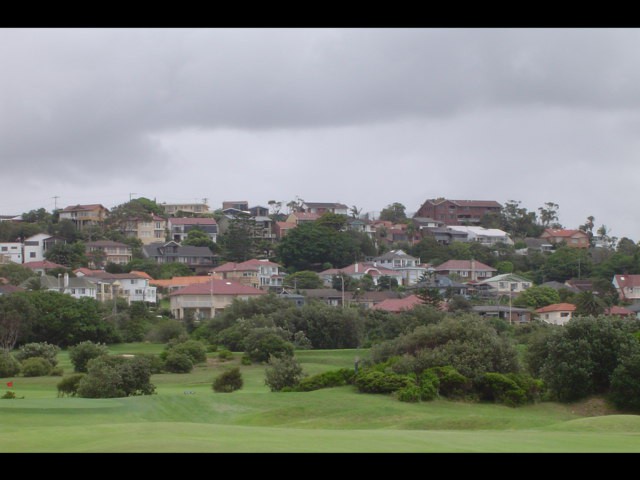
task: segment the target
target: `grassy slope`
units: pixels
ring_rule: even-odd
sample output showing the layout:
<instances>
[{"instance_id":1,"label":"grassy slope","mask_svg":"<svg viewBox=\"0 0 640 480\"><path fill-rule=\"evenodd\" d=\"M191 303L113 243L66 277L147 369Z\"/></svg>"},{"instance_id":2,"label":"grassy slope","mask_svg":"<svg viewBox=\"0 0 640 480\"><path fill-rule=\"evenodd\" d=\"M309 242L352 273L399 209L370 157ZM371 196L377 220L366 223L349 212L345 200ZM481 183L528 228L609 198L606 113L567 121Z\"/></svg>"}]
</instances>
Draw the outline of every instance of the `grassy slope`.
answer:
<instances>
[{"instance_id":1,"label":"grassy slope","mask_svg":"<svg viewBox=\"0 0 640 480\"><path fill-rule=\"evenodd\" d=\"M13 379L16 393L26 399L0 401L0 452L390 452L640 452L640 417L619 415L585 418L573 413L570 407L553 403L545 403L514 409L497 405L437 401L417 404L402 403L389 396L359 394L347 387L304 393L271 393L264 385L264 366L242 366L245 388L230 394L213 394L211 380L230 363L198 367L189 375L164 374L152 377L158 392L155 396L97 400L56 397L56 377ZM298 352L298 356L309 374L340 367L352 367L354 359L361 351ZM110 349L115 353L158 353L160 345L118 345ZM65 353L59 356L66 373L72 370ZM232 364L240 364L238 355Z\"/></svg>"}]
</instances>

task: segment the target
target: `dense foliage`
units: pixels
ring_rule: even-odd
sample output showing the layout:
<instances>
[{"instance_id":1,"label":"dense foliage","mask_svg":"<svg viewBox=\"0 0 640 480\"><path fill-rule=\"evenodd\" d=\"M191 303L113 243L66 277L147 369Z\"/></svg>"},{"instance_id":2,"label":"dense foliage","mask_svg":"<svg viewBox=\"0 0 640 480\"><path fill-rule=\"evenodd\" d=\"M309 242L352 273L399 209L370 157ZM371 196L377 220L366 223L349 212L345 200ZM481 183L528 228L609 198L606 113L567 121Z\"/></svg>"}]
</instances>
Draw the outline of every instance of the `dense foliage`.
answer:
<instances>
[{"instance_id":1,"label":"dense foliage","mask_svg":"<svg viewBox=\"0 0 640 480\"><path fill-rule=\"evenodd\" d=\"M274 392L282 391L286 389L292 390L296 388L304 376L303 370L297 359L293 356L285 356L280 358L271 356L268 362L268 366L265 371L265 384Z\"/></svg>"},{"instance_id":2,"label":"dense foliage","mask_svg":"<svg viewBox=\"0 0 640 480\"><path fill-rule=\"evenodd\" d=\"M149 395L155 393L155 386L150 382L151 372L149 359L139 357L127 358L120 356L103 356L89 361L86 374L79 380L77 392L78 396L88 398L107 398L124 397L136 395Z\"/></svg>"},{"instance_id":3,"label":"dense foliage","mask_svg":"<svg viewBox=\"0 0 640 480\"><path fill-rule=\"evenodd\" d=\"M234 367L220 374L214 381L212 387L215 392L220 393L229 393L241 389L243 385L242 376L238 367Z\"/></svg>"},{"instance_id":4,"label":"dense foliage","mask_svg":"<svg viewBox=\"0 0 640 480\"><path fill-rule=\"evenodd\" d=\"M86 372L87 370L89 361L93 359L106 355L110 352L105 344L95 343L91 341L85 341L69 348L69 357L73 365L76 372Z\"/></svg>"}]
</instances>

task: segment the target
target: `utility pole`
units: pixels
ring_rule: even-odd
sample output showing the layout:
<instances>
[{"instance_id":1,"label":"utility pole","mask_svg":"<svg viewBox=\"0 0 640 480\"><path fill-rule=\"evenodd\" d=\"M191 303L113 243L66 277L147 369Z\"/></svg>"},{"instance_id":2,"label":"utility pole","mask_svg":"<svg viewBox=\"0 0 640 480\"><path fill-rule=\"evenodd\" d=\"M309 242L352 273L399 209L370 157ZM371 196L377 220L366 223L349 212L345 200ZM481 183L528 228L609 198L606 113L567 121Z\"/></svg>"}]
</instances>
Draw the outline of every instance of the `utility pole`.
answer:
<instances>
[{"instance_id":1,"label":"utility pole","mask_svg":"<svg viewBox=\"0 0 640 480\"><path fill-rule=\"evenodd\" d=\"M54 196L52 197L54 200L54 213L57 209L57 198L58 200L59 196Z\"/></svg>"}]
</instances>

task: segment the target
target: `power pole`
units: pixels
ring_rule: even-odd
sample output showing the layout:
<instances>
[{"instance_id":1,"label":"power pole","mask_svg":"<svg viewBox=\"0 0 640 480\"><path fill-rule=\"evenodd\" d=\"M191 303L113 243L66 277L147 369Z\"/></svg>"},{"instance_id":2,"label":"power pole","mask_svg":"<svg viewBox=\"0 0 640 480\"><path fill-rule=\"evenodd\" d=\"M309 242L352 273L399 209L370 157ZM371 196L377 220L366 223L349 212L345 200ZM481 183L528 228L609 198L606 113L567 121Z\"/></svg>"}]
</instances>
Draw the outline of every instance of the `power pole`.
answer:
<instances>
[{"instance_id":1,"label":"power pole","mask_svg":"<svg viewBox=\"0 0 640 480\"><path fill-rule=\"evenodd\" d=\"M52 197L54 200L54 211L57 210L57 198L58 200L59 196L54 196Z\"/></svg>"}]
</instances>

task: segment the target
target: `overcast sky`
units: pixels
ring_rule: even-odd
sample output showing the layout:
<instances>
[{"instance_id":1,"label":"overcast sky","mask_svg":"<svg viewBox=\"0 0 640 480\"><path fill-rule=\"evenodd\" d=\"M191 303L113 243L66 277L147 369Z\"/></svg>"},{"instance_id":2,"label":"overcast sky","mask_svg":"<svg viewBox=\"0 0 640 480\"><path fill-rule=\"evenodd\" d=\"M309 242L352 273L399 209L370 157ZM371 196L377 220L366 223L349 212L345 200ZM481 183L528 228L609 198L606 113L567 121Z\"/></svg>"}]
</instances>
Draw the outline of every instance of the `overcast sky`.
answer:
<instances>
[{"instance_id":1,"label":"overcast sky","mask_svg":"<svg viewBox=\"0 0 640 480\"><path fill-rule=\"evenodd\" d=\"M592 214L597 228L604 223L612 235L640 240L640 203L634 199L640 182L640 29L285 29L0 29L0 215L17 214L42 207L48 210L83 203L101 203L108 208L141 196L168 203L203 201L215 209L225 200L246 200L253 206L299 198L316 202L339 202L373 212L400 201L411 214L428 198L517 201L534 212L546 202L558 203L561 224L575 229Z\"/></svg>"}]
</instances>

